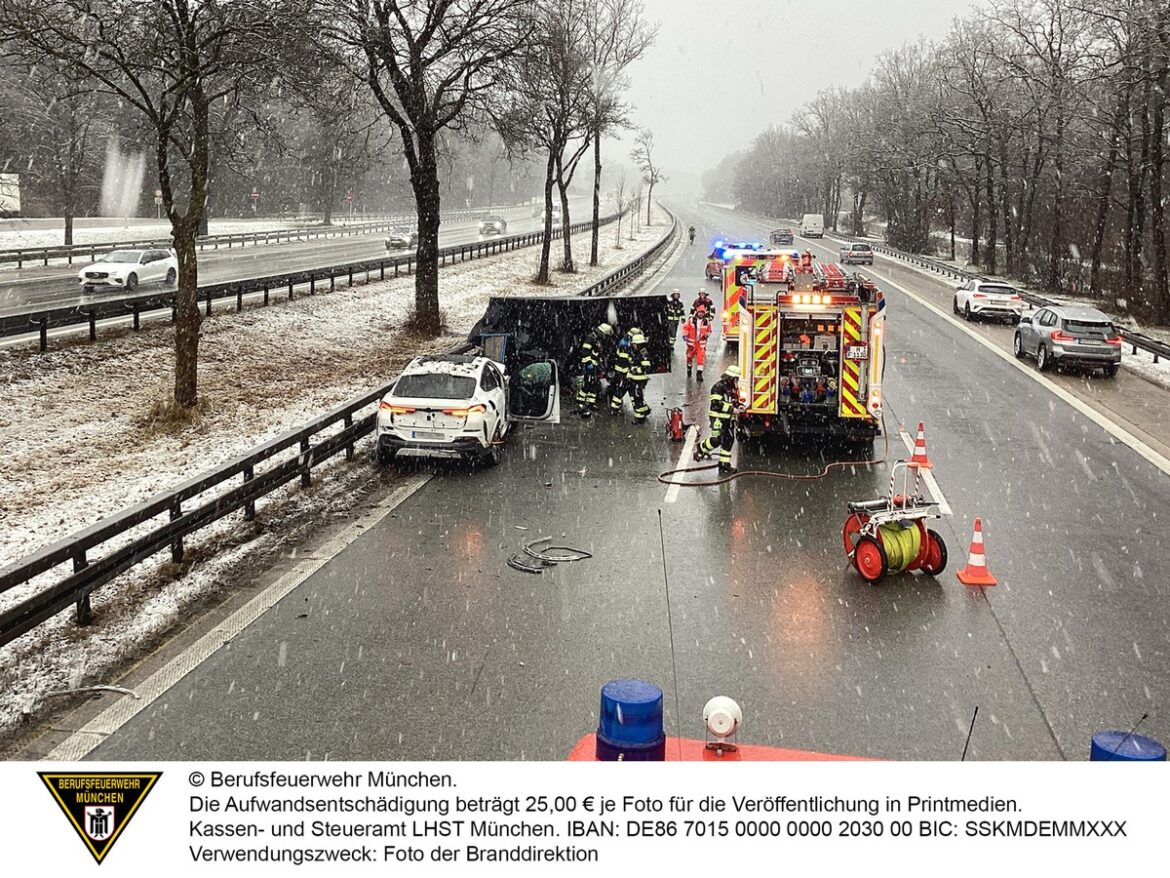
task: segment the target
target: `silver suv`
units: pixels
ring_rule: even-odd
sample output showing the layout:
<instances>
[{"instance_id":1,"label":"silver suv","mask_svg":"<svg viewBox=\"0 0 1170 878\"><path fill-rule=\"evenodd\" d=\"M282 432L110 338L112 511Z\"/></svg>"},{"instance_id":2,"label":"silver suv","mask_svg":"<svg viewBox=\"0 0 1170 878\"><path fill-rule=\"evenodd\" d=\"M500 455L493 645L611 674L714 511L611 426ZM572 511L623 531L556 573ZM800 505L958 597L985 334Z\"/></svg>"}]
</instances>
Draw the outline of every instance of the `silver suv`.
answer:
<instances>
[{"instance_id":1,"label":"silver suv","mask_svg":"<svg viewBox=\"0 0 1170 878\"><path fill-rule=\"evenodd\" d=\"M870 244L866 243L846 243L841 245L840 252L840 262L843 264L865 264L872 265L874 255Z\"/></svg>"},{"instance_id":2,"label":"silver suv","mask_svg":"<svg viewBox=\"0 0 1170 878\"><path fill-rule=\"evenodd\" d=\"M1107 315L1094 308L1074 306L1048 306L1021 317L1013 338L1013 350L1017 358L1034 356L1040 371L1047 371L1054 365L1067 365L1102 368L1106 377L1115 377L1122 359L1122 338Z\"/></svg>"}]
</instances>

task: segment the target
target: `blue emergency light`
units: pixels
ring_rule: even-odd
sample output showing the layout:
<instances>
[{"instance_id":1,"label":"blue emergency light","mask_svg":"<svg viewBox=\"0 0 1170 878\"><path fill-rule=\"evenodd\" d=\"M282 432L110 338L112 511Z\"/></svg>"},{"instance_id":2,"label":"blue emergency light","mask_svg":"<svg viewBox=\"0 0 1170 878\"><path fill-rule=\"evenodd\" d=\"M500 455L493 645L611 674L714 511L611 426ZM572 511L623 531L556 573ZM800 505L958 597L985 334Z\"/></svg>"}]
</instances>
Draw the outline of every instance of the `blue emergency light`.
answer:
<instances>
[{"instance_id":1,"label":"blue emergency light","mask_svg":"<svg viewBox=\"0 0 1170 878\"><path fill-rule=\"evenodd\" d=\"M596 757L602 761L663 761L665 757L665 737L663 719L663 693L659 687L649 682L633 679L618 679L607 683L601 688L600 716L596 742Z\"/></svg>"}]
</instances>

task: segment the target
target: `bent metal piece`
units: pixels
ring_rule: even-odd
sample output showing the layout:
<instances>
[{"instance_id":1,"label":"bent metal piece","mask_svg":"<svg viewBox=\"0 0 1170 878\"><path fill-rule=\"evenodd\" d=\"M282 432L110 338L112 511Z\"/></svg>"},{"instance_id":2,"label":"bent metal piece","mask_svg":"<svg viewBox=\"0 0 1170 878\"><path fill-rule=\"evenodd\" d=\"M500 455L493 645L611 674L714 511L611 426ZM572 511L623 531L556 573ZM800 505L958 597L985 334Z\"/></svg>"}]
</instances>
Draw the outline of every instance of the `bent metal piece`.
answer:
<instances>
[{"instance_id":1,"label":"bent metal piece","mask_svg":"<svg viewBox=\"0 0 1170 878\"><path fill-rule=\"evenodd\" d=\"M542 553L532 548L542 543L550 543L553 537L544 537L525 544L524 553L543 562L552 564L582 560L593 557L591 553L570 546L549 545ZM570 554L549 554L549 552L564 552Z\"/></svg>"}]
</instances>

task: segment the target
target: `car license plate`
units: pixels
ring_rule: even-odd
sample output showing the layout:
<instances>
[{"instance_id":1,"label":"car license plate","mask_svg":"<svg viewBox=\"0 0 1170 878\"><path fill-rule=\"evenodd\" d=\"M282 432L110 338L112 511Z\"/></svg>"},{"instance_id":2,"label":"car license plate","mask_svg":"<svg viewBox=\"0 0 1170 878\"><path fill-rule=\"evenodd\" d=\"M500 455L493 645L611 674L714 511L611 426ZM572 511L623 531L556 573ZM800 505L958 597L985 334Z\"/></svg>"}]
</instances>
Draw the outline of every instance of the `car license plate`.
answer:
<instances>
[{"instance_id":1,"label":"car license plate","mask_svg":"<svg viewBox=\"0 0 1170 878\"><path fill-rule=\"evenodd\" d=\"M441 440L445 438L444 434L425 431L411 431L411 439L424 440Z\"/></svg>"}]
</instances>

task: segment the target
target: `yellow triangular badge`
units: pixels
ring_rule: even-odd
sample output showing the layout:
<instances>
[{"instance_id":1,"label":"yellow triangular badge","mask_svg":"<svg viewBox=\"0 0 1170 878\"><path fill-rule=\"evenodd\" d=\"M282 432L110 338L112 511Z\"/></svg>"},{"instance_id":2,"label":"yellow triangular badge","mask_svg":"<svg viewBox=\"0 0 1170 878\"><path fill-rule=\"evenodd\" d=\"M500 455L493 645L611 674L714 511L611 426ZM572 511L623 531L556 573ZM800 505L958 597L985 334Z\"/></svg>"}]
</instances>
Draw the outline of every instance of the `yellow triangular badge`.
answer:
<instances>
[{"instance_id":1,"label":"yellow triangular badge","mask_svg":"<svg viewBox=\"0 0 1170 878\"><path fill-rule=\"evenodd\" d=\"M133 773L37 772L96 861L100 864L162 773Z\"/></svg>"}]
</instances>

